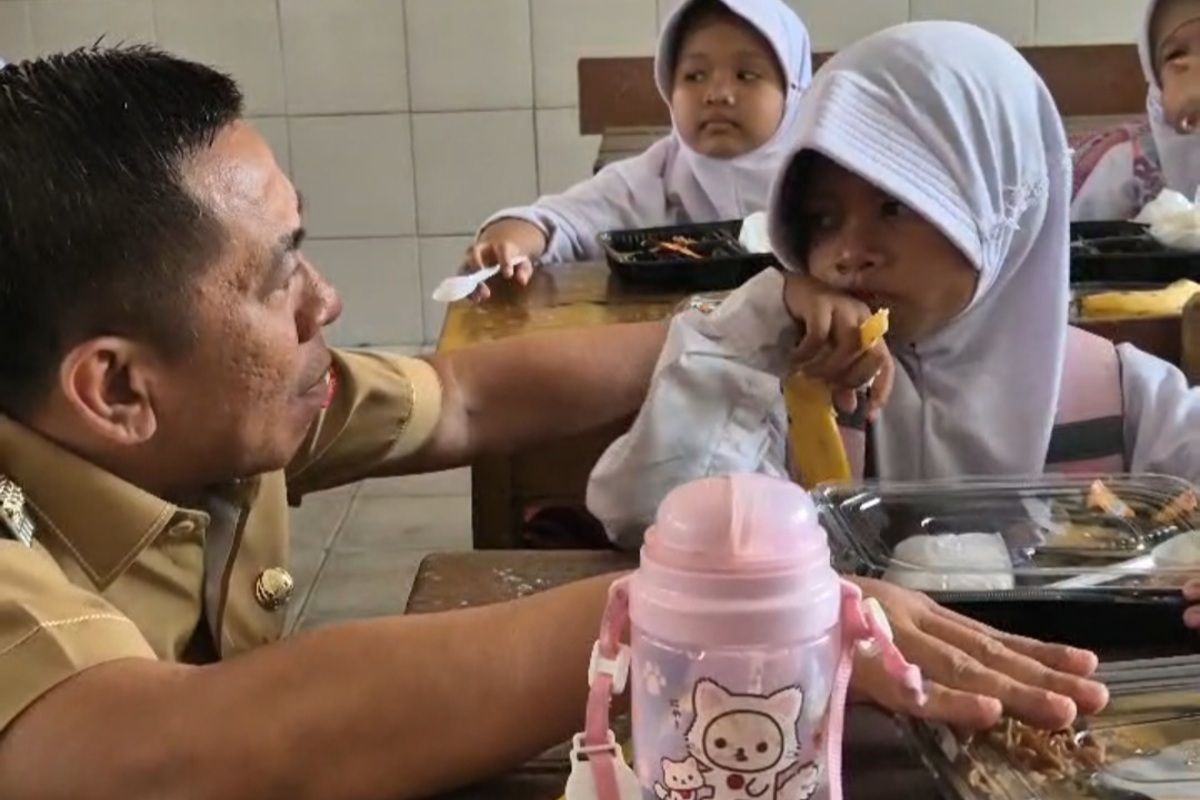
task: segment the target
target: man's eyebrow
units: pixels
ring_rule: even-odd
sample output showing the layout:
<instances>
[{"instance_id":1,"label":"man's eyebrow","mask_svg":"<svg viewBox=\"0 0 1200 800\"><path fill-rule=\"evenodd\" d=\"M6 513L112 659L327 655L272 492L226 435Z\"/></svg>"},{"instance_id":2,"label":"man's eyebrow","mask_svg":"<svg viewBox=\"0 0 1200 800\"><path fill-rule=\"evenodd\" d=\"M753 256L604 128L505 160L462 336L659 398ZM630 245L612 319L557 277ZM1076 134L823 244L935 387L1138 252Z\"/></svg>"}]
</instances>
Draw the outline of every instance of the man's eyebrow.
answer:
<instances>
[{"instance_id":1,"label":"man's eyebrow","mask_svg":"<svg viewBox=\"0 0 1200 800\"><path fill-rule=\"evenodd\" d=\"M303 243L307 236L307 230L301 226L281 236L277 243L275 250L278 259L288 253L299 249Z\"/></svg>"},{"instance_id":2,"label":"man's eyebrow","mask_svg":"<svg viewBox=\"0 0 1200 800\"><path fill-rule=\"evenodd\" d=\"M299 249L307 236L307 232L302 224L292 231L281 236L274 249L275 261L280 260L285 254ZM297 190L296 195L297 211L299 216L303 216L305 201L303 193Z\"/></svg>"}]
</instances>

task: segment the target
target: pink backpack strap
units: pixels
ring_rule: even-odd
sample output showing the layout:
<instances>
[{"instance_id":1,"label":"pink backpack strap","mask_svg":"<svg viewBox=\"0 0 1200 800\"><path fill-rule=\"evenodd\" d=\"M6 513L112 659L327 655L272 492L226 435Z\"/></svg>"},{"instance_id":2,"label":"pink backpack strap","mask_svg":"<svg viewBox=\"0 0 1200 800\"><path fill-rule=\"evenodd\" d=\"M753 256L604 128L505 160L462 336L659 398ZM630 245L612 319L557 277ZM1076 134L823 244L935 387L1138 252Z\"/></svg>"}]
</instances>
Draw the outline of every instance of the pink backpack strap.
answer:
<instances>
[{"instance_id":1,"label":"pink backpack strap","mask_svg":"<svg viewBox=\"0 0 1200 800\"><path fill-rule=\"evenodd\" d=\"M1105 155L1113 148L1135 138L1137 131L1136 126L1122 125L1072 138L1069 142L1074 152L1073 161L1072 198L1077 194Z\"/></svg>"},{"instance_id":2,"label":"pink backpack strap","mask_svg":"<svg viewBox=\"0 0 1200 800\"><path fill-rule=\"evenodd\" d=\"M1124 408L1120 361L1114 344L1106 338L1069 326L1057 413L1046 459L1046 471L1065 473L1111 473L1125 471L1126 465L1124 430Z\"/></svg>"}]
</instances>

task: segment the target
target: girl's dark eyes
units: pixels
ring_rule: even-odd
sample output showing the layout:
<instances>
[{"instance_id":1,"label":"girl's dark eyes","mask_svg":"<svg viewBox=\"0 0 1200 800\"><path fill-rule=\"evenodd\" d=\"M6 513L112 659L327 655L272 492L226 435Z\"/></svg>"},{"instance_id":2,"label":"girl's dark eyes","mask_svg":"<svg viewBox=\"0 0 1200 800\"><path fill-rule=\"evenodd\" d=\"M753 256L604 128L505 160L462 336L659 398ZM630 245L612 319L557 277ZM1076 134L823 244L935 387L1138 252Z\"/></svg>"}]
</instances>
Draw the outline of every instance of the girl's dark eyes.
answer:
<instances>
[{"instance_id":1,"label":"girl's dark eyes","mask_svg":"<svg viewBox=\"0 0 1200 800\"><path fill-rule=\"evenodd\" d=\"M836 226L836 221L833 214L829 213L816 212L804 215L803 220L803 224L805 229L810 232L819 232L831 230Z\"/></svg>"},{"instance_id":2,"label":"girl's dark eyes","mask_svg":"<svg viewBox=\"0 0 1200 800\"><path fill-rule=\"evenodd\" d=\"M704 79L705 73L701 71L693 71L685 73L684 79L689 82L698 82Z\"/></svg>"},{"instance_id":3,"label":"girl's dark eyes","mask_svg":"<svg viewBox=\"0 0 1200 800\"><path fill-rule=\"evenodd\" d=\"M738 73L739 79L748 82L757 80L761 78L760 74L756 72L747 70L743 70Z\"/></svg>"},{"instance_id":4,"label":"girl's dark eyes","mask_svg":"<svg viewBox=\"0 0 1200 800\"><path fill-rule=\"evenodd\" d=\"M902 216L908 212L908 208L902 202L892 199L884 202L881 207L883 217L891 217Z\"/></svg>"}]
</instances>

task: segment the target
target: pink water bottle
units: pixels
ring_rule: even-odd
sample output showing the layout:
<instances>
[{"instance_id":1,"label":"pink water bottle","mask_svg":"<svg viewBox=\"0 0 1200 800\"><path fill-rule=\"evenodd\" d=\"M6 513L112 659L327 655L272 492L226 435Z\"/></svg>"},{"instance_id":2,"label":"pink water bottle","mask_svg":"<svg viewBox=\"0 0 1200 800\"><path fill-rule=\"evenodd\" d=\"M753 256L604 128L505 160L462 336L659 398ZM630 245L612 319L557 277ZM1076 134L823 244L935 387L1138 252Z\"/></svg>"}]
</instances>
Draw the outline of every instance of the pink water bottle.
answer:
<instances>
[{"instance_id":1,"label":"pink water bottle","mask_svg":"<svg viewBox=\"0 0 1200 800\"><path fill-rule=\"evenodd\" d=\"M614 584L592 660L586 730L575 737L566 800L841 800L841 728L855 646L882 656L890 673L923 701L920 674L896 651L880 607L832 570L827 540L808 495L799 486L756 474L703 479L674 490L663 502L644 541L639 570ZM610 698L628 685L631 690L634 764L628 766L608 726ZM626 621L631 624L630 647L620 643Z\"/></svg>"}]
</instances>

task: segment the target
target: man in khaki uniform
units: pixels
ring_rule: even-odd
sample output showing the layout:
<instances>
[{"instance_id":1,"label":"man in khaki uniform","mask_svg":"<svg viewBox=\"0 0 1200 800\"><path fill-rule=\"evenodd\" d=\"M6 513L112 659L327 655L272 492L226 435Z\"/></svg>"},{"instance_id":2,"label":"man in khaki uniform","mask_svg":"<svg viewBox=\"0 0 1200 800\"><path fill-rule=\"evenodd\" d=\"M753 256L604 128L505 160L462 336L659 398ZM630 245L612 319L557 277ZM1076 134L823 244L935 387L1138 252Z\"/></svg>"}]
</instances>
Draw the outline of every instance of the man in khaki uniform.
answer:
<instances>
[{"instance_id":1,"label":"man in khaki uniform","mask_svg":"<svg viewBox=\"0 0 1200 800\"><path fill-rule=\"evenodd\" d=\"M0 341L0 648L0 798L399 798L429 793L509 766L564 738L580 724L586 662L610 579L586 581L513 603L447 614L346 623L278 642L287 599L287 500L361 478L443 468L604 423L634 411L643 394L664 335L653 323L509 341L424 360L329 350L320 332L341 313L339 297L303 255L300 200L259 135L241 119L241 97L232 81L204 67L138 48L86 51L0 69ZM994 721L1002 701L1016 713L1056 725L1103 700L1103 689L1080 677L1095 665L1091 655L992 634L901 590L880 590L902 642L938 681L925 713L972 726ZM867 671L858 689L886 703Z\"/></svg>"}]
</instances>

